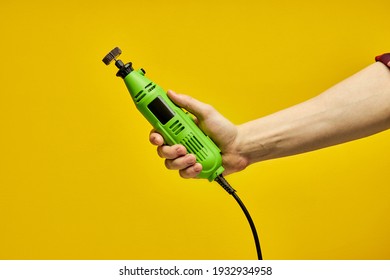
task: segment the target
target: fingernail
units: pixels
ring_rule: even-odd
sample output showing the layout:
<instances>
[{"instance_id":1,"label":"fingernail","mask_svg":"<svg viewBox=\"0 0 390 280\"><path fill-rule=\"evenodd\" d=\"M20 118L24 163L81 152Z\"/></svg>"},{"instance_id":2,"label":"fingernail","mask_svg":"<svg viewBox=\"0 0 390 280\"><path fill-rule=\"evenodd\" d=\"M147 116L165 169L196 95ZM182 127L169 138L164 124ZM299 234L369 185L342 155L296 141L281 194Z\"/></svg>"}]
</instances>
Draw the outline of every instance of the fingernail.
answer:
<instances>
[{"instance_id":1,"label":"fingernail","mask_svg":"<svg viewBox=\"0 0 390 280\"><path fill-rule=\"evenodd\" d=\"M185 153L182 147L180 146L176 148L176 152L178 155L182 155L185 154Z\"/></svg>"},{"instance_id":2,"label":"fingernail","mask_svg":"<svg viewBox=\"0 0 390 280\"><path fill-rule=\"evenodd\" d=\"M192 155L188 155L186 161L187 164L194 164L196 162L196 158Z\"/></svg>"},{"instance_id":3,"label":"fingernail","mask_svg":"<svg viewBox=\"0 0 390 280\"><path fill-rule=\"evenodd\" d=\"M194 167L194 171L196 172L200 172L202 169L202 165L198 163L199 164L195 164Z\"/></svg>"}]
</instances>

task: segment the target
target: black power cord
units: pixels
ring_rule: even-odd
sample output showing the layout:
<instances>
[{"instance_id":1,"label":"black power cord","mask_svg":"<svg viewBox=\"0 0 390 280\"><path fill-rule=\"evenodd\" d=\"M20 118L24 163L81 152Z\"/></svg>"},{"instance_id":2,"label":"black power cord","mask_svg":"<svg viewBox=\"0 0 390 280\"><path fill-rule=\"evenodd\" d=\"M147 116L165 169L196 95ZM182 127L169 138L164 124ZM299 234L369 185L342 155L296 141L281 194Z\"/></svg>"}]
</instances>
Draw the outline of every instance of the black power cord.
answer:
<instances>
[{"instance_id":1,"label":"black power cord","mask_svg":"<svg viewBox=\"0 0 390 280\"><path fill-rule=\"evenodd\" d=\"M254 239L258 258L258 260L262 260L262 254L261 250L260 243L255 225L248 211L243 203L236 193L236 190L231 187L230 185L222 175L220 175L214 180L217 182L231 195L232 195L239 205L243 211L250 225Z\"/></svg>"}]
</instances>

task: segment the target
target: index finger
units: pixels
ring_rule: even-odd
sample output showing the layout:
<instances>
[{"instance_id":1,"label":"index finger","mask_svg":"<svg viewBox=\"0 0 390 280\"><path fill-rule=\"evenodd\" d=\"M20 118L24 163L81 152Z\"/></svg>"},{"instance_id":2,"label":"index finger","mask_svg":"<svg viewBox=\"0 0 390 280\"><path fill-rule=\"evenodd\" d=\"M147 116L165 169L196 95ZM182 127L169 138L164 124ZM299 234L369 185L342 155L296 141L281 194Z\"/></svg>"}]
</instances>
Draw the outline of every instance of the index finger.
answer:
<instances>
[{"instance_id":1,"label":"index finger","mask_svg":"<svg viewBox=\"0 0 390 280\"><path fill-rule=\"evenodd\" d=\"M153 129L150 133L149 138L150 143L157 146L162 146L164 144L164 140L161 134L158 133L154 130Z\"/></svg>"}]
</instances>

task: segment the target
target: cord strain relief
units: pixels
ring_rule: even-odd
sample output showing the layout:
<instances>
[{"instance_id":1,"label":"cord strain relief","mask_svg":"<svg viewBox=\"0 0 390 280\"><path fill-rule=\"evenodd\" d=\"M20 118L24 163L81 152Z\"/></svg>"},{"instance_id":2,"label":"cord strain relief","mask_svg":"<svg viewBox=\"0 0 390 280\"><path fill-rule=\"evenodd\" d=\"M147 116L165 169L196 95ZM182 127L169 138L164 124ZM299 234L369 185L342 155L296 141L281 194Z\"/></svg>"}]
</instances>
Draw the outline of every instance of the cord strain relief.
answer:
<instances>
[{"instance_id":1,"label":"cord strain relief","mask_svg":"<svg viewBox=\"0 0 390 280\"><path fill-rule=\"evenodd\" d=\"M222 188L226 190L229 194L232 194L237 191L233 188L231 186L227 181L222 175L220 175L215 178L216 183L217 181L221 187L222 185Z\"/></svg>"}]
</instances>

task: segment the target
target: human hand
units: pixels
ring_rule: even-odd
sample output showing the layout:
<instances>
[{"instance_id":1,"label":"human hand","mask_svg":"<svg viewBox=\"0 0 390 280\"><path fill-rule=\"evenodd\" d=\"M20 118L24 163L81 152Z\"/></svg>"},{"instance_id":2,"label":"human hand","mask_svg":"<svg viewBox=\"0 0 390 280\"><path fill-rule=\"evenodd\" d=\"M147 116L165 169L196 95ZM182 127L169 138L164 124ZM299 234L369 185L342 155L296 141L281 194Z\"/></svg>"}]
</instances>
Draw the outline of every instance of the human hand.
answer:
<instances>
[{"instance_id":1,"label":"human hand","mask_svg":"<svg viewBox=\"0 0 390 280\"><path fill-rule=\"evenodd\" d=\"M224 117L210 105L201 102L189 96L176 93L170 90L167 93L170 99L176 104L196 116L195 121L198 125L216 144L221 149L223 164L225 170L224 175L226 175L244 169L247 165L247 161L243 157L239 155L236 142L238 131L237 127ZM201 172L202 168L201 164L196 162L195 155L187 153L186 148L182 145L178 144L170 146L164 144L164 140L162 135L152 130L148 139L152 144L157 146L157 152L160 157L165 158L165 166L171 170L178 170L181 177L186 178L195 178Z\"/></svg>"}]
</instances>

